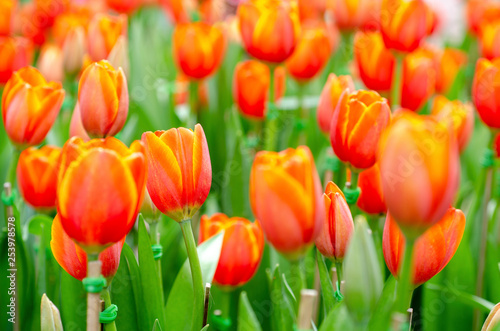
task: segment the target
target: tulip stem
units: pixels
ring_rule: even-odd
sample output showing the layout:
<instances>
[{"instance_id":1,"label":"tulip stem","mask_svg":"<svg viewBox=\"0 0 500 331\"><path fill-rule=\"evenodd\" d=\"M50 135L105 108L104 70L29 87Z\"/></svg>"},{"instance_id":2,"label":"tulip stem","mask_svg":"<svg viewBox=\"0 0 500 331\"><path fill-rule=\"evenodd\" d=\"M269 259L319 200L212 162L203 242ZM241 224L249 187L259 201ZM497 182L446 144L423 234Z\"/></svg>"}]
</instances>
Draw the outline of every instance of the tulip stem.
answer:
<instances>
[{"instance_id":1,"label":"tulip stem","mask_svg":"<svg viewBox=\"0 0 500 331\"><path fill-rule=\"evenodd\" d=\"M394 111L401 106L402 82L404 56L400 54L395 54L396 62L392 80L391 101L391 107L393 111Z\"/></svg>"},{"instance_id":2,"label":"tulip stem","mask_svg":"<svg viewBox=\"0 0 500 331\"><path fill-rule=\"evenodd\" d=\"M343 267L342 262L335 261L335 266L337 274L337 284L336 284L338 292L340 293L340 286L342 281L343 271Z\"/></svg>"},{"instance_id":3,"label":"tulip stem","mask_svg":"<svg viewBox=\"0 0 500 331\"><path fill-rule=\"evenodd\" d=\"M346 164L340 160L339 159L339 164L338 171L334 173L334 182L339 188L343 188L345 186L346 180Z\"/></svg>"},{"instance_id":4,"label":"tulip stem","mask_svg":"<svg viewBox=\"0 0 500 331\"><path fill-rule=\"evenodd\" d=\"M411 303L411 299L413 291L412 279L412 275L413 253L415 238L410 238L405 235L406 240L404 254L402 258L402 264L399 270L399 278L397 284L397 295L395 303L394 311L400 313L405 313L409 307Z\"/></svg>"},{"instance_id":5,"label":"tulip stem","mask_svg":"<svg viewBox=\"0 0 500 331\"><path fill-rule=\"evenodd\" d=\"M276 147L276 141L278 129L277 126L277 120L279 116L279 111L275 105L274 80L274 66L270 66L270 73L269 96L267 104L267 108L265 134L265 150L270 151L275 151Z\"/></svg>"},{"instance_id":6,"label":"tulip stem","mask_svg":"<svg viewBox=\"0 0 500 331\"><path fill-rule=\"evenodd\" d=\"M294 294L296 301L296 308L298 309L299 305L300 297L301 290L307 287L305 277L303 265L303 259L301 258L290 262L290 267L291 281L290 285Z\"/></svg>"},{"instance_id":7,"label":"tulip stem","mask_svg":"<svg viewBox=\"0 0 500 331\"><path fill-rule=\"evenodd\" d=\"M230 330L232 325L231 314L231 309L234 305L233 298L233 294L236 292L232 289L228 289L230 290L225 290L221 291L221 296L220 294L219 299L218 311L216 310L213 315L211 324L215 329L219 331L223 331Z\"/></svg>"},{"instance_id":8,"label":"tulip stem","mask_svg":"<svg viewBox=\"0 0 500 331\"><path fill-rule=\"evenodd\" d=\"M196 245L191 225L191 220L188 219L180 222L181 229L183 234L184 240L186 247L191 270L194 294L193 311L191 330L194 331L199 331L202 327L202 323L204 308L204 289L201 268Z\"/></svg>"},{"instance_id":9,"label":"tulip stem","mask_svg":"<svg viewBox=\"0 0 500 331\"><path fill-rule=\"evenodd\" d=\"M151 243L159 245L160 243L160 234L158 230L158 221L153 221L150 225L150 235ZM161 257L157 259L156 260L157 273L159 280L160 287L159 290L161 295L162 303L166 303L164 301L163 281L162 274L161 261Z\"/></svg>"},{"instance_id":10,"label":"tulip stem","mask_svg":"<svg viewBox=\"0 0 500 331\"><path fill-rule=\"evenodd\" d=\"M194 124L193 126L199 123L199 118L198 99L197 101L198 95L198 91L199 87L197 81L190 81L189 84L189 95L188 97L190 110L192 118L194 118Z\"/></svg>"},{"instance_id":11,"label":"tulip stem","mask_svg":"<svg viewBox=\"0 0 500 331\"><path fill-rule=\"evenodd\" d=\"M107 287L102 291L101 296L102 294L102 299L104 300L105 308L108 308L112 303L111 301L109 287ZM108 323L104 323L104 330L107 331L117 331L116 325L114 319L112 322Z\"/></svg>"},{"instance_id":12,"label":"tulip stem","mask_svg":"<svg viewBox=\"0 0 500 331\"><path fill-rule=\"evenodd\" d=\"M16 181L16 176L17 166L20 154L21 151L15 147L13 147L12 156L9 166L6 181L7 182L11 183L13 189L14 187L15 189Z\"/></svg>"}]
</instances>

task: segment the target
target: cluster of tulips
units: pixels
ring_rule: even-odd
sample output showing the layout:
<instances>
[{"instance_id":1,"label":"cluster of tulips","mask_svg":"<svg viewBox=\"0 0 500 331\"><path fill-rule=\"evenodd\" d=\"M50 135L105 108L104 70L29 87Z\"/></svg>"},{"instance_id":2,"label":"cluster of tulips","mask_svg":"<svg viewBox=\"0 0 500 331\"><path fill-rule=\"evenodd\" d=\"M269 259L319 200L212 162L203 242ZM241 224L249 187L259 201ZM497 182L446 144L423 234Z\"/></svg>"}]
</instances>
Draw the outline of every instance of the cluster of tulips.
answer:
<instances>
[{"instance_id":1,"label":"cluster of tulips","mask_svg":"<svg viewBox=\"0 0 500 331\"><path fill-rule=\"evenodd\" d=\"M500 1L470 0L462 6L469 26L462 46L439 47L439 32L445 29L444 16L424 0L150 0L100 1L38 0L26 3L0 0L0 81L2 121L0 152L9 168L2 167L6 184L2 199L6 213L0 239L2 312L13 312L7 304L14 302L14 319L0 322L6 330L219 330L437 330L441 328L492 331L500 325L500 215L500 190L497 158L500 150L500 47L495 43L500 35ZM158 48L176 75L157 73L153 107L143 110L134 82L146 80L133 65L155 67L145 59L152 50L133 47L142 38L157 46L150 29L164 32L169 43ZM16 291L10 292L6 270L16 270ZM169 127L161 127L150 118L168 118ZM158 92L168 78L166 99Z\"/></svg>"}]
</instances>

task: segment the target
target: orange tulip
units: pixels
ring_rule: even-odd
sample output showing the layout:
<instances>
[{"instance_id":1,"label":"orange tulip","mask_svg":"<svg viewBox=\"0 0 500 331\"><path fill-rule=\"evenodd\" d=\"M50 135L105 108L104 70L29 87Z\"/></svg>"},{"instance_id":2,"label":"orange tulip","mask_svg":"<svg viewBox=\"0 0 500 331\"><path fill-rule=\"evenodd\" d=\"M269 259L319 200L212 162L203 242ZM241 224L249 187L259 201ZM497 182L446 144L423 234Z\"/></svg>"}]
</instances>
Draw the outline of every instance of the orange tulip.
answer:
<instances>
[{"instance_id":1,"label":"orange tulip","mask_svg":"<svg viewBox=\"0 0 500 331\"><path fill-rule=\"evenodd\" d=\"M256 60L247 60L237 64L234 72L233 85L233 97L235 102L243 115L256 120L263 120L266 114L270 80L270 70L268 66ZM284 94L286 83L285 73L283 67L276 67L274 77L274 102L278 101Z\"/></svg>"},{"instance_id":2,"label":"orange tulip","mask_svg":"<svg viewBox=\"0 0 500 331\"><path fill-rule=\"evenodd\" d=\"M448 93L450 89L453 85L460 70L466 66L467 62L467 57L466 53L457 49L447 48L437 54L435 59L436 73L436 81L435 86L436 92L444 94Z\"/></svg>"},{"instance_id":3,"label":"orange tulip","mask_svg":"<svg viewBox=\"0 0 500 331\"><path fill-rule=\"evenodd\" d=\"M94 13L92 12L90 8L84 7L75 8L56 17L54 24L52 28L52 35L54 38L56 43L62 46L72 33L77 29L83 29L84 35L85 35L91 19Z\"/></svg>"},{"instance_id":4,"label":"orange tulip","mask_svg":"<svg viewBox=\"0 0 500 331\"><path fill-rule=\"evenodd\" d=\"M300 26L298 10L296 3L282 0L250 0L245 2L241 2L238 8L237 14L240 22L240 30L244 46L247 52L254 57L260 60L273 63L280 63L284 61L292 54L299 39L300 33Z\"/></svg>"},{"instance_id":5,"label":"orange tulip","mask_svg":"<svg viewBox=\"0 0 500 331\"><path fill-rule=\"evenodd\" d=\"M356 205L363 211L369 214L381 214L386 213L387 209L383 192L379 165L376 163L374 166L363 171L359 174L358 185L361 191Z\"/></svg>"},{"instance_id":6,"label":"orange tulip","mask_svg":"<svg viewBox=\"0 0 500 331\"><path fill-rule=\"evenodd\" d=\"M55 18L66 11L67 11L70 6L70 0L34 0L35 8L35 14L34 18L41 28L45 29L53 26Z\"/></svg>"},{"instance_id":7,"label":"orange tulip","mask_svg":"<svg viewBox=\"0 0 500 331\"><path fill-rule=\"evenodd\" d=\"M9 139L16 145L23 147L35 145L42 143L54 122L60 110L64 97L64 91L60 83L52 82L48 83L36 68L30 67L25 67L14 73L7 83L2 96L2 110L3 122Z\"/></svg>"},{"instance_id":8,"label":"orange tulip","mask_svg":"<svg viewBox=\"0 0 500 331\"><path fill-rule=\"evenodd\" d=\"M459 151L463 151L467 145L471 137L474 126L474 116L472 106L470 103L463 103L457 100L453 101L448 100L446 97L439 95L434 98L433 106L430 113L435 116L440 121L442 121L454 129L455 136L458 143Z\"/></svg>"},{"instance_id":9,"label":"orange tulip","mask_svg":"<svg viewBox=\"0 0 500 331\"><path fill-rule=\"evenodd\" d=\"M329 182L323 195L326 215L321 231L315 242L317 248L324 256L339 262L343 260L349 241L354 230L354 225L352 216L349 207L341 190L333 182Z\"/></svg>"},{"instance_id":10,"label":"orange tulip","mask_svg":"<svg viewBox=\"0 0 500 331\"><path fill-rule=\"evenodd\" d=\"M418 50L406 56L403 65L403 76L401 100L401 107L415 111L419 110L432 95L434 93L436 80L436 71L434 63L433 54L425 50Z\"/></svg>"},{"instance_id":11,"label":"orange tulip","mask_svg":"<svg viewBox=\"0 0 500 331\"><path fill-rule=\"evenodd\" d=\"M64 41L62 48L63 56L62 62L65 73L76 75L81 70L84 62L84 57L86 53L86 49L85 32L82 27L78 27L71 30Z\"/></svg>"},{"instance_id":12,"label":"orange tulip","mask_svg":"<svg viewBox=\"0 0 500 331\"><path fill-rule=\"evenodd\" d=\"M302 29L302 36L291 56L286 60L286 67L292 77L299 81L308 81L314 78L326 65L330 57L334 45L330 45L330 38L325 26L317 25Z\"/></svg>"},{"instance_id":13,"label":"orange tulip","mask_svg":"<svg viewBox=\"0 0 500 331\"><path fill-rule=\"evenodd\" d=\"M99 13L94 16L89 25L88 30L88 51L90 56L93 61L100 61L106 59L115 45L120 36L127 36L127 15L113 16Z\"/></svg>"},{"instance_id":14,"label":"orange tulip","mask_svg":"<svg viewBox=\"0 0 500 331\"><path fill-rule=\"evenodd\" d=\"M80 78L78 96L82 122L85 129L90 137L103 137L116 135L122 128L127 118L129 102L128 95L127 81L122 69L115 70L107 61L99 61L87 67Z\"/></svg>"},{"instance_id":15,"label":"orange tulip","mask_svg":"<svg viewBox=\"0 0 500 331\"><path fill-rule=\"evenodd\" d=\"M500 47L497 45L500 40L500 20L496 20L491 22L486 22L481 24L479 32L479 41L480 51L483 57L490 60L496 58L500 56Z\"/></svg>"},{"instance_id":16,"label":"orange tulip","mask_svg":"<svg viewBox=\"0 0 500 331\"><path fill-rule=\"evenodd\" d=\"M479 34L480 29L480 25L500 19L500 2L493 0L468 0L466 9L467 19L470 31L474 34Z\"/></svg>"},{"instance_id":17,"label":"orange tulip","mask_svg":"<svg viewBox=\"0 0 500 331\"><path fill-rule=\"evenodd\" d=\"M229 218L225 214L219 213L209 217L205 215L201 216L199 242L201 243L220 232L224 230L224 237L220 256L214 277L214 281L217 285L225 287L238 287L244 285L255 275L261 260L264 248L264 235L260 223L256 220L254 224L245 218L237 217Z\"/></svg>"},{"instance_id":18,"label":"orange tulip","mask_svg":"<svg viewBox=\"0 0 500 331\"><path fill-rule=\"evenodd\" d=\"M159 0L160 3L166 15L172 22L177 23L184 23L189 22L189 12L191 8L185 8L189 6L189 3L183 0Z\"/></svg>"},{"instance_id":19,"label":"orange tulip","mask_svg":"<svg viewBox=\"0 0 500 331\"><path fill-rule=\"evenodd\" d=\"M129 149L120 141L112 137L104 139L95 139L85 143L81 138L75 137L67 141L63 148L61 159L61 164L58 177L57 208L62 225L66 233L88 253L99 253L108 246L121 240L132 228L143 198L145 187L147 166L144 145L139 141L134 141Z\"/></svg>"},{"instance_id":20,"label":"orange tulip","mask_svg":"<svg viewBox=\"0 0 500 331\"><path fill-rule=\"evenodd\" d=\"M203 79L214 73L219 66L223 58L225 50L225 39L221 30L216 26L212 26L202 22L196 22L192 23L181 23L176 26L173 37L173 42L174 58L177 65L182 72L188 77L192 79Z\"/></svg>"},{"instance_id":21,"label":"orange tulip","mask_svg":"<svg viewBox=\"0 0 500 331\"><path fill-rule=\"evenodd\" d=\"M80 137L83 141L87 142L91 139L86 132L82 122L79 104L78 105L78 101L76 104L71 118L69 132L69 137Z\"/></svg>"},{"instance_id":22,"label":"orange tulip","mask_svg":"<svg viewBox=\"0 0 500 331\"><path fill-rule=\"evenodd\" d=\"M377 9L378 1L372 0L331 0L331 8L336 25L342 30L352 30L359 28L372 21L379 21L377 16L379 8Z\"/></svg>"},{"instance_id":23,"label":"orange tulip","mask_svg":"<svg viewBox=\"0 0 500 331\"><path fill-rule=\"evenodd\" d=\"M377 150L380 136L389 123L391 115L387 100L374 91L363 91L361 90L353 93L343 92L333 116L330 128L330 138L333 150L337 156L341 161L349 163L354 167L358 169L364 169L372 167L375 163L376 159L375 155Z\"/></svg>"},{"instance_id":24,"label":"orange tulip","mask_svg":"<svg viewBox=\"0 0 500 331\"><path fill-rule=\"evenodd\" d=\"M299 0L297 1L299 16L301 22L314 22L322 20L325 14L326 9L327 5L327 1L321 0Z\"/></svg>"},{"instance_id":25,"label":"orange tulip","mask_svg":"<svg viewBox=\"0 0 500 331\"><path fill-rule=\"evenodd\" d=\"M381 12L381 31L386 48L401 52L411 52L418 48L421 42L431 31L434 24L434 16L423 0L383 0Z\"/></svg>"},{"instance_id":26,"label":"orange tulip","mask_svg":"<svg viewBox=\"0 0 500 331\"><path fill-rule=\"evenodd\" d=\"M13 15L17 4L17 0L2 0L0 3L0 36L7 36L11 35L13 28Z\"/></svg>"},{"instance_id":27,"label":"orange tulip","mask_svg":"<svg viewBox=\"0 0 500 331\"><path fill-rule=\"evenodd\" d=\"M490 62L486 59L479 59L476 65L475 73L472 86L472 96L474 104L481 119L489 128L500 129L500 59L495 59Z\"/></svg>"},{"instance_id":28,"label":"orange tulip","mask_svg":"<svg viewBox=\"0 0 500 331\"><path fill-rule=\"evenodd\" d=\"M28 2L19 5L19 10L14 20L14 31L18 32L24 37L30 40L34 45L38 46L42 46L45 42L48 36L48 32L49 30L47 24L48 20L43 17L45 15L39 13L34 2Z\"/></svg>"},{"instance_id":29,"label":"orange tulip","mask_svg":"<svg viewBox=\"0 0 500 331\"><path fill-rule=\"evenodd\" d=\"M161 212L178 222L191 219L205 201L210 190L212 178L212 173L208 146L202 126L197 124L194 131L185 128L171 129L166 131L146 132L142 135L142 140L146 146L149 172L147 187L152 200Z\"/></svg>"},{"instance_id":30,"label":"orange tulip","mask_svg":"<svg viewBox=\"0 0 500 331\"><path fill-rule=\"evenodd\" d=\"M19 37L4 37L0 36L0 85L5 84L11 77L14 72L28 65L32 62L33 54L33 46L27 39Z\"/></svg>"},{"instance_id":31,"label":"orange tulip","mask_svg":"<svg viewBox=\"0 0 500 331\"><path fill-rule=\"evenodd\" d=\"M384 196L388 210L406 235L416 237L441 219L453 200L459 183L459 165L458 150L455 139L451 130L433 118L419 115L409 111L401 111L394 118L391 125L384 133L381 139L378 156Z\"/></svg>"},{"instance_id":32,"label":"orange tulip","mask_svg":"<svg viewBox=\"0 0 500 331\"><path fill-rule=\"evenodd\" d=\"M393 72L395 65L395 58L391 51L386 48L381 34L378 32L358 32L355 37L354 44L354 53L360 77L366 87L378 91L389 91L391 87Z\"/></svg>"},{"instance_id":33,"label":"orange tulip","mask_svg":"<svg viewBox=\"0 0 500 331\"><path fill-rule=\"evenodd\" d=\"M349 91L347 93L353 92L355 89L354 83L351 77L347 75L338 77L334 74L330 74L326 83L321 93L317 110L317 118L320 129L325 133L329 133L333 115L336 109L341 96L345 91Z\"/></svg>"},{"instance_id":34,"label":"orange tulip","mask_svg":"<svg viewBox=\"0 0 500 331\"><path fill-rule=\"evenodd\" d=\"M442 270L448 263L455 253L461 241L465 227L465 216L462 211L451 207L449 208L441 219L416 240L413 253L413 269L412 282L415 287L428 281ZM388 267L392 274L397 277L401 263L402 256L405 249L405 237L398 226L397 222L388 214L384 228L383 239L383 251L385 260Z\"/></svg>"},{"instance_id":35,"label":"orange tulip","mask_svg":"<svg viewBox=\"0 0 500 331\"><path fill-rule=\"evenodd\" d=\"M63 228L59 215L56 215L52 224L52 237L50 243L51 249L55 259L63 269L73 277L81 281L87 276L87 253L70 239ZM120 241L107 248L99 254L99 259L102 263L101 273L107 280L107 284L110 284L119 267L120 257L121 252L125 238L124 236Z\"/></svg>"},{"instance_id":36,"label":"orange tulip","mask_svg":"<svg viewBox=\"0 0 500 331\"><path fill-rule=\"evenodd\" d=\"M17 178L20 191L25 201L35 209L46 210L54 209L56 205L57 180L59 164L59 160L61 149L57 147L47 145L39 149L32 147L24 150L20 155L17 167Z\"/></svg>"},{"instance_id":37,"label":"orange tulip","mask_svg":"<svg viewBox=\"0 0 500 331\"><path fill-rule=\"evenodd\" d=\"M61 49L59 46L52 44L45 44L41 49L39 57L37 62L37 66L40 71L44 77L48 80L53 81L62 82L64 77L63 64L63 54Z\"/></svg>"},{"instance_id":38,"label":"orange tulip","mask_svg":"<svg viewBox=\"0 0 500 331\"><path fill-rule=\"evenodd\" d=\"M117 12L122 13L129 14L136 10L141 4L142 0L106 0L107 7Z\"/></svg>"},{"instance_id":39,"label":"orange tulip","mask_svg":"<svg viewBox=\"0 0 500 331\"><path fill-rule=\"evenodd\" d=\"M250 199L253 213L261 223L267 239L275 249L291 259L295 259L301 257L314 241L321 229L325 216L324 203L321 197L321 186L312 155L308 147L300 146L296 149L290 148L279 153L262 151L257 154L254 160L250 177Z\"/></svg>"}]
</instances>

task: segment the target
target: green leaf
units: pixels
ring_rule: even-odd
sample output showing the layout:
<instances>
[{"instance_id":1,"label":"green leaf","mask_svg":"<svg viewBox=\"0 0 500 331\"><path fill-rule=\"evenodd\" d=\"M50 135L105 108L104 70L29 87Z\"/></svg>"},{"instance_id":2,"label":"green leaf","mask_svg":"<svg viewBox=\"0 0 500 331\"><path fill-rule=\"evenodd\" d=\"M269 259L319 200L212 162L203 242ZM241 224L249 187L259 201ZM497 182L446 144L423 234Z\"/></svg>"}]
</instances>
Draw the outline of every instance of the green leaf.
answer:
<instances>
[{"instance_id":1,"label":"green leaf","mask_svg":"<svg viewBox=\"0 0 500 331\"><path fill-rule=\"evenodd\" d=\"M201 330L202 331L208 331L209 329L209 324L205 325Z\"/></svg>"},{"instance_id":2,"label":"green leaf","mask_svg":"<svg viewBox=\"0 0 500 331\"><path fill-rule=\"evenodd\" d=\"M165 309L166 325L172 330L189 330L191 326L191 318L193 310L193 288L190 267L187 259L179 272L169 295ZM199 245L197 249L201 266L204 283L211 283L213 279L218 262L222 245L224 232L223 231Z\"/></svg>"},{"instance_id":3,"label":"green leaf","mask_svg":"<svg viewBox=\"0 0 500 331\"><path fill-rule=\"evenodd\" d=\"M327 316L321 325L319 331L343 330L356 330L357 328L355 324L351 318L345 304L342 302L335 307ZM386 329L379 329L382 330L388 330Z\"/></svg>"},{"instance_id":4,"label":"green leaf","mask_svg":"<svg viewBox=\"0 0 500 331\"><path fill-rule=\"evenodd\" d=\"M327 314L333 309L337 302L335 299L333 286L331 278L327 268L325 262L323 255L317 249L317 260L320 279L321 287L321 294Z\"/></svg>"},{"instance_id":5,"label":"green leaf","mask_svg":"<svg viewBox=\"0 0 500 331\"><path fill-rule=\"evenodd\" d=\"M271 287L271 299L272 303L271 312L271 322L273 331L286 331L293 330L293 326L296 319L294 303L290 298L289 291L285 287L284 280L278 264L275 269L272 280Z\"/></svg>"},{"instance_id":6,"label":"green leaf","mask_svg":"<svg viewBox=\"0 0 500 331\"><path fill-rule=\"evenodd\" d=\"M458 301L462 302L470 306L471 308L478 309L485 313L489 313L495 305L491 302L487 300L468 293L461 292L457 290L452 288L448 288L440 285L432 284L427 284L427 288L431 290L438 291L446 295L454 295Z\"/></svg>"},{"instance_id":7,"label":"green leaf","mask_svg":"<svg viewBox=\"0 0 500 331\"><path fill-rule=\"evenodd\" d=\"M154 323L154 325L152 331L162 331L162 329L160 323L158 319L156 319Z\"/></svg>"},{"instance_id":8,"label":"green leaf","mask_svg":"<svg viewBox=\"0 0 500 331\"><path fill-rule=\"evenodd\" d=\"M238 324L237 331L261 331L262 329L248 299L247 293L243 291L240 295L238 310Z\"/></svg>"},{"instance_id":9,"label":"green leaf","mask_svg":"<svg viewBox=\"0 0 500 331\"><path fill-rule=\"evenodd\" d=\"M66 330L84 331L86 323L86 293L81 282L70 275L65 271L61 269L61 305L60 309L64 326Z\"/></svg>"},{"instance_id":10,"label":"green leaf","mask_svg":"<svg viewBox=\"0 0 500 331\"><path fill-rule=\"evenodd\" d=\"M391 275L385 283L382 293L379 298L376 308L372 315L368 324L368 330L373 331L384 330L388 330L390 324L391 316L395 300L396 284L396 279Z\"/></svg>"},{"instance_id":11,"label":"green leaf","mask_svg":"<svg viewBox=\"0 0 500 331\"><path fill-rule=\"evenodd\" d=\"M138 264L134 253L128 244L124 243L122 250L122 254L126 261L129 269L130 275L130 280L133 290L136 308L135 309L138 318L138 322L141 330L145 329L148 324L146 312L142 305L143 301L143 297L141 277Z\"/></svg>"}]
</instances>

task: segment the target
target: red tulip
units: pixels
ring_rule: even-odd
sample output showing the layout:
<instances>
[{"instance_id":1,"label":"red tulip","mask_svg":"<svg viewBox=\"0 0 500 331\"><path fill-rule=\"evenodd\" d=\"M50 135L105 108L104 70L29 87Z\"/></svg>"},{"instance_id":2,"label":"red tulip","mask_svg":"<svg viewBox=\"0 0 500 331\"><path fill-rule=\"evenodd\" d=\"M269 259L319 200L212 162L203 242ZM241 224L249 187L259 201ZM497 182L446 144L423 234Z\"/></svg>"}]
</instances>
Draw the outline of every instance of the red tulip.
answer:
<instances>
[{"instance_id":1,"label":"red tulip","mask_svg":"<svg viewBox=\"0 0 500 331\"><path fill-rule=\"evenodd\" d=\"M4 37L0 36L0 85L5 84L11 77L14 72L22 68L31 64L33 56L33 46L27 39L19 37Z\"/></svg>"},{"instance_id":2,"label":"red tulip","mask_svg":"<svg viewBox=\"0 0 500 331\"><path fill-rule=\"evenodd\" d=\"M403 65L403 78L401 100L401 107L415 111L419 110L432 95L434 93L436 81L436 71L432 52L423 49L422 50L418 50L406 56Z\"/></svg>"},{"instance_id":3,"label":"red tulip","mask_svg":"<svg viewBox=\"0 0 500 331\"><path fill-rule=\"evenodd\" d=\"M472 96L474 104L481 119L489 128L500 129L500 77L500 59L491 60L491 62L486 59L479 59L477 63L472 86Z\"/></svg>"},{"instance_id":4,"label":"red tulip","mask_svg":"<svg viewBox=\"0 0 500 331\"><path fill-rule=\"evenodd\" d=\"M358 186L361 190L357 203L357 206L363 211L369 214L381 214L386 213L387 209L383 192L379 165L375 164L374 166L363 171L359 175L358 182Z\"/></svg>"}]
</instances>

